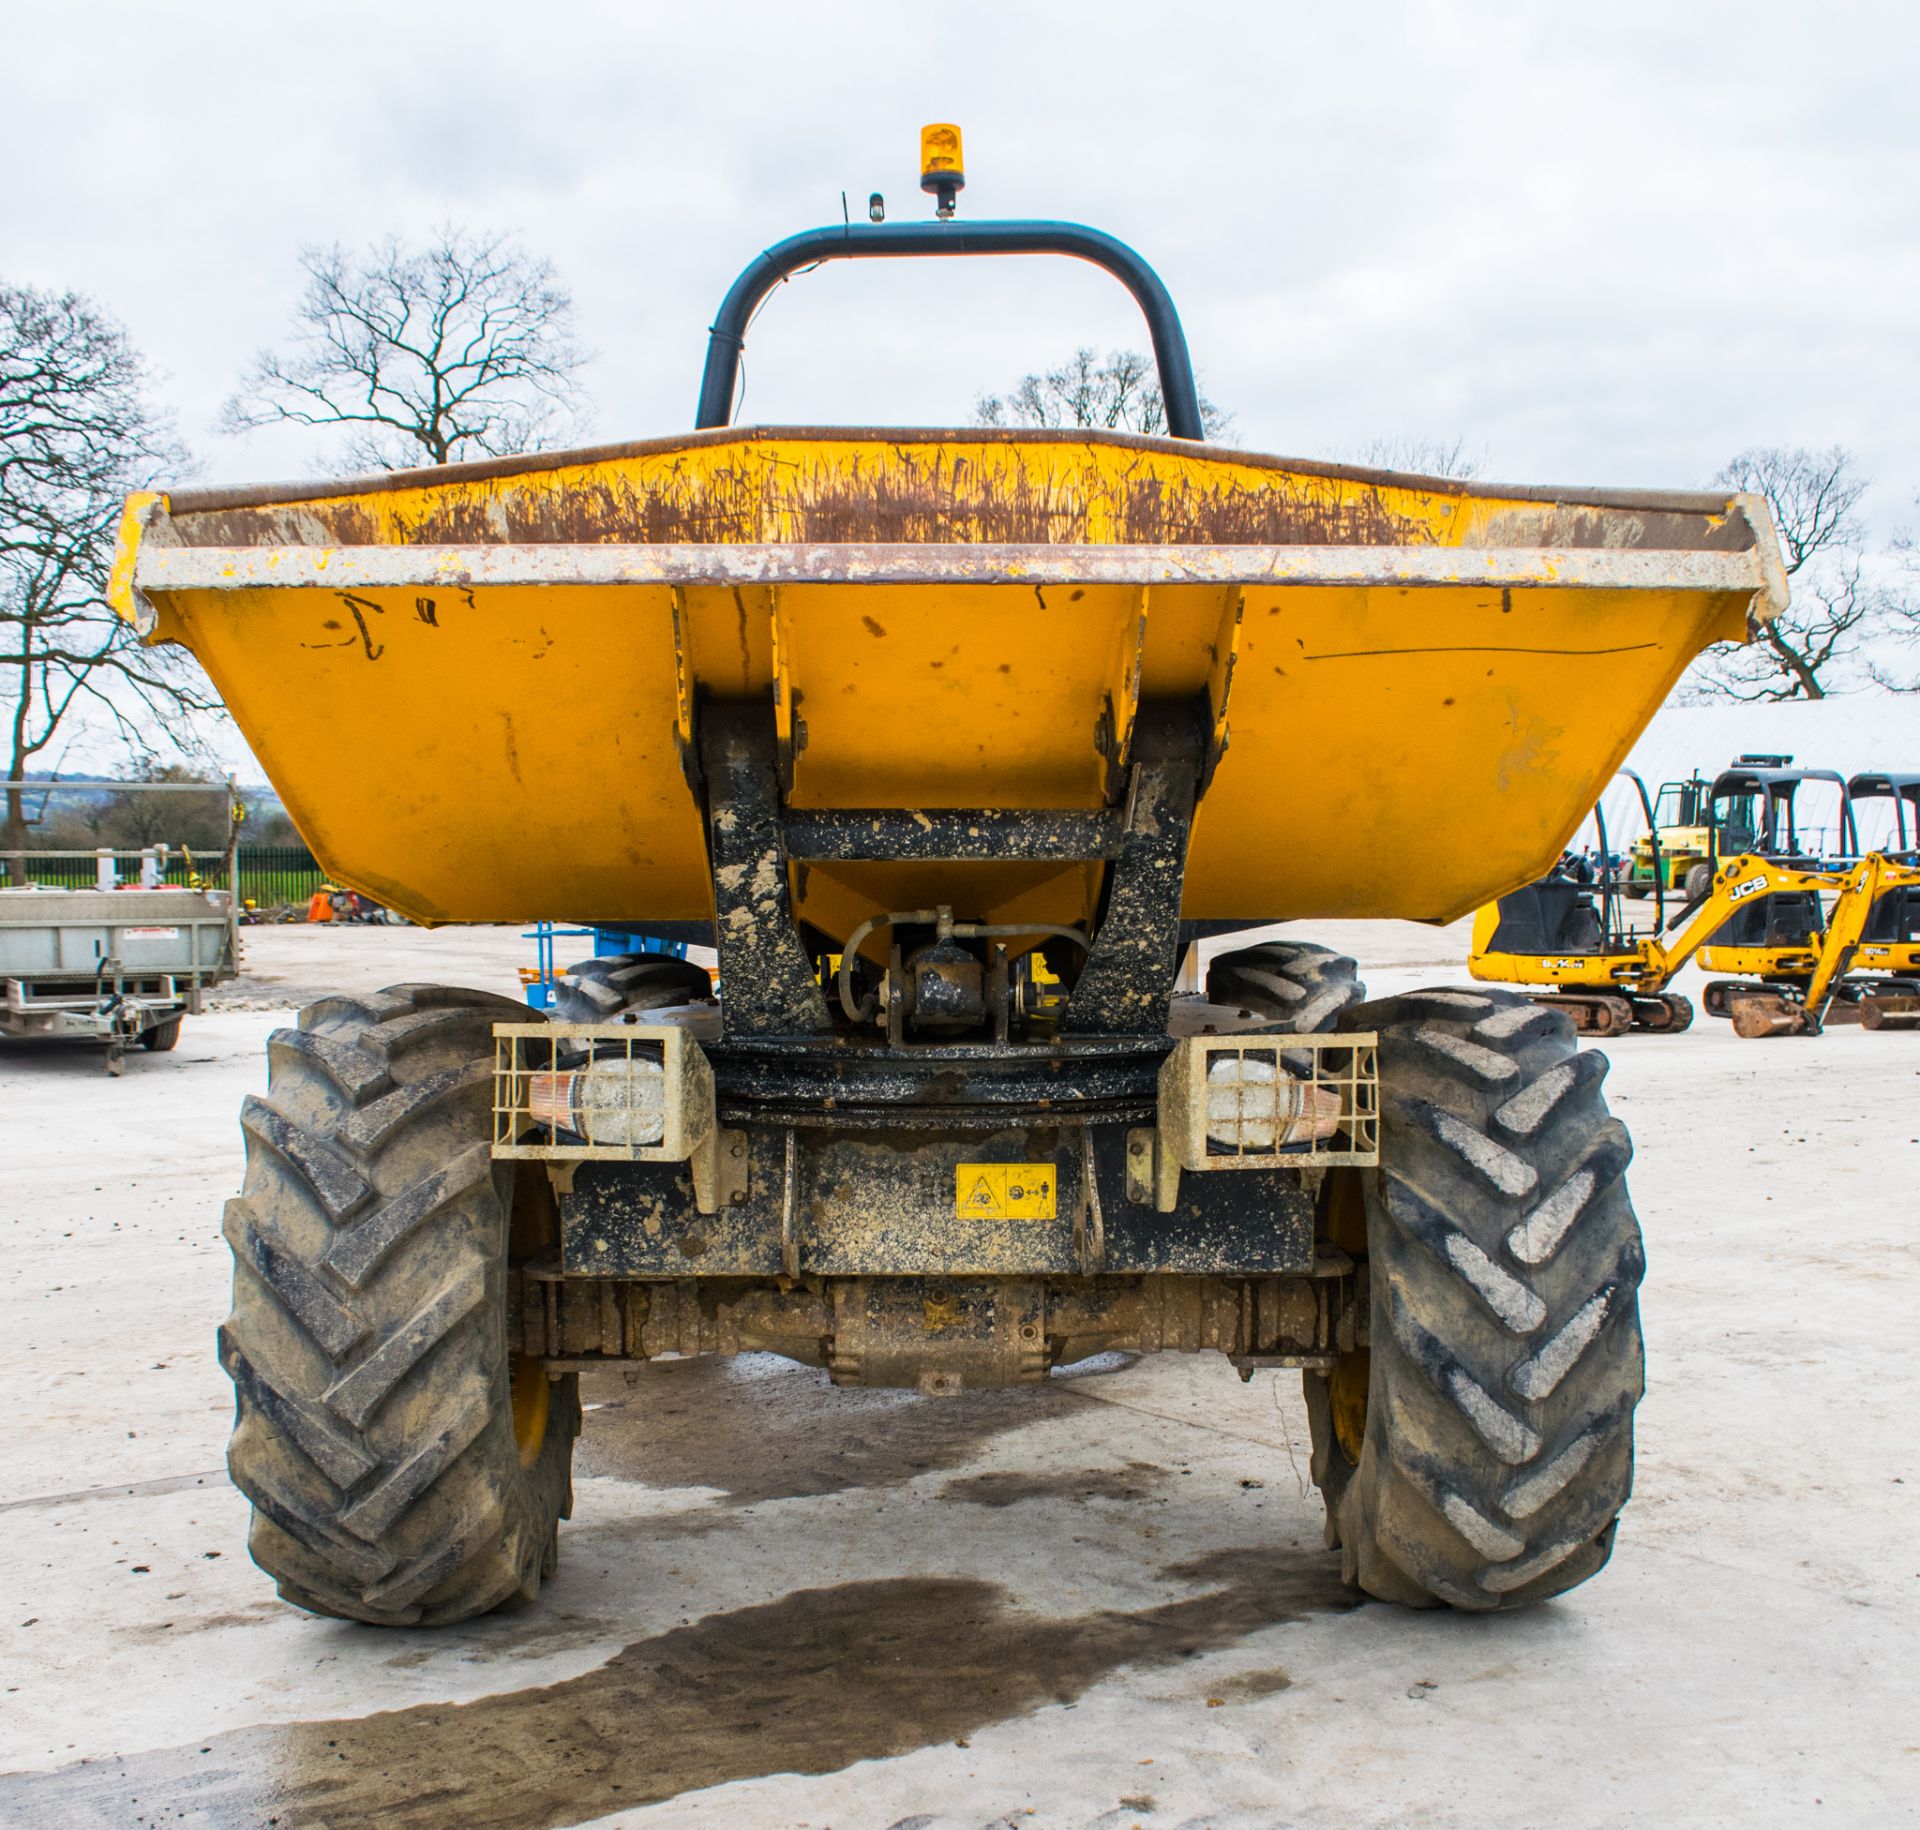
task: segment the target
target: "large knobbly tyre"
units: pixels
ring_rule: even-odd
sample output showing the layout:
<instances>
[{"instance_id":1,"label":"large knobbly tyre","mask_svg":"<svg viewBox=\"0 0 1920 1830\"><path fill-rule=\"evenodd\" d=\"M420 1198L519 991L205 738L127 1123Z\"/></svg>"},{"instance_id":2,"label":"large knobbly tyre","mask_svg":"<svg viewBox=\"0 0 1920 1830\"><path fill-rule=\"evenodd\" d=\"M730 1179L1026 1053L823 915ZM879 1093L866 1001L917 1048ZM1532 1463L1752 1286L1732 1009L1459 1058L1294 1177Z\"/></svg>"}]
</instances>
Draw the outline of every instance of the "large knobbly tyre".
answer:
<instances>
[{"instance_id":1,"label":"large knobbly tyre","mask_svg":"<svg viewBox=\"0 0 1920 1830\"><path fill-rule=\"evenodd\" d=\"M1636 1292L1644 1267L1641 1237L1622 1179L1632 1148L1601 1096L1605 1057L1577 1050L1567 1017L1512 994L1442 989L1392 997L1346 1011L1341 1028L1378 1031L1382 1118L1379 1168L1330 1174L1325 1229L1330 1241L1367 1258L1371 1292L1371 1351L1352 1354L1330 1375L1306 1376L1316 1475L1328 1505L1328 1542L1341 1548L1346 1579L1383 1600L1484 1610L1529 1605L1576 1586L1605 1564L1632 1478L1632 1416L1644 1384Z\"/></svg>"},{"instance_id":2,"label":"large knobbly tyre","mask_svg":"<svg viewBox=\"0 0 1920 1830\"><path fill-rule=\"evenodd\" d=\"M625 1011L665 1008L712 997L712 980L704 969L672 956L646 953L592 958L566 968L556 975L550 1009L554 1020L569 1023L596 1023L614 1021Z\"/></svg>"},{"instance_id":3,"label":"large knobbly tyre","mask_svg":"<svg viewBox=\"0 0 1920 1830\"><path fill-rule=\"evenodd\" d=\"M314 1612L382 1624L423 1625L459 1621L535 1594L557 1559L557 1521L570 1512L570 1461L580 1416L574 1376L550 1383L541 1364L509 1357L505 1289L509 1259L533 1255L552 1240L552 1207L544 1176L522 1177L489 1156L493 1022L528 1020L525 1006L476 992L403 985L370 997L323 999L269 1039L270 1091L242 1106L247 1165L242 1193L227 1205L224 1230L235 1256L233 1311L219 1333L219 1355L237 1390L229 1472L255 1508L249 1549L289 1601Z\"/></svg>"},{"instance_id":4,"label":"large knobbly tyre","mask_svg":"<svg viewBox=\"0 0 1920 1830\"><path fill-rule=\"evenodd\" d=\"M1293 1033L1317 1033L1333 1029L1341 1013L1365 999L1365 987L1357 980L1354 960L1310 943L1269 942L1220 954L1210 964L1206 980L1209 1002L1224 1006L1239 1006L1283 1023Z\"/></svg>"}]
</instances>

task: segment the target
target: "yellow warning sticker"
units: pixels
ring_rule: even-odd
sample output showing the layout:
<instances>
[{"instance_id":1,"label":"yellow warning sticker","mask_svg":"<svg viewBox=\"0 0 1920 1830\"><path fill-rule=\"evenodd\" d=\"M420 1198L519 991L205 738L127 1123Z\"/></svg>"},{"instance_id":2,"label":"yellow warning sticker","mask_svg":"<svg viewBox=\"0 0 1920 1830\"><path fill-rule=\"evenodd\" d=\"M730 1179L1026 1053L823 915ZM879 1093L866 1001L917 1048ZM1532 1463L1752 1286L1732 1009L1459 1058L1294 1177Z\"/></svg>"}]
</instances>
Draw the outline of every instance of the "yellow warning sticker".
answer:
<instances>
[{"instance_id":1,"label":"yellow warning sticker","mask_svg":"<svg viewBox=\"0 0 1920 1830\"><path fill-rule=\"evenodd\" d=\"M1030 1221L1054 1219L1056 1212L1056 1166L1052 1164L961 1163L956 1170L956 1213L961 1219Z\"/></svg>"}]
</instances>

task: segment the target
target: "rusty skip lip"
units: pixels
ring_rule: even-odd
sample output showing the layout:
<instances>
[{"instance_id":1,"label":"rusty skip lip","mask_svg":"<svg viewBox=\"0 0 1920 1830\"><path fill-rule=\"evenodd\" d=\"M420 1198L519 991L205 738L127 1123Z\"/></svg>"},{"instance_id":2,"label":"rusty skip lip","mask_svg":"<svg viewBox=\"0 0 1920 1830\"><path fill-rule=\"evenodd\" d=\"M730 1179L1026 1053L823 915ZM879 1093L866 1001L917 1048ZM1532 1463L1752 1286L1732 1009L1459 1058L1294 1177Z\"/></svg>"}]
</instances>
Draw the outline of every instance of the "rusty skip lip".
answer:
<instances>
[{"instance_id":1,"label":"rusty skip lip","mask_svg":"<svg viewBox=\"0 0 1920 1830\"><path fill-rule=\"evenodd\" d=\"M779 584L1278 585L1534 587L1751 593L1761 618L1777 612L1785 596L1764 548L1730 551L1611 548L1260 546L1155 546L943 543L563 545L181 547L147 543L140 551L133 583L140 594L273 588L343 590L445 586L775 585Z\"/></svg>"},{"instance_id":2,"label":"rusty skip lip","mask_svg":"<svg viewBox=\"0 0 1920 1830\"><path fill-rule=\"evenodd\" d=\"M1185 459L1206 457L1242 468L1276 471L1301 477L1348 480L1451 497L1466 495L1588 508L1724 515L1730 499L1724 491L1525 484L1453 478L1250 451L1238 447L1089 428L824 426L771 424L739 426L335 478L173 489L167 492L177 513L188 514L506 480L634 458L675 455L698 449L778 443L847 443L912 448L1022 444L1160 454Z\"/></svg>"}]
</instances>

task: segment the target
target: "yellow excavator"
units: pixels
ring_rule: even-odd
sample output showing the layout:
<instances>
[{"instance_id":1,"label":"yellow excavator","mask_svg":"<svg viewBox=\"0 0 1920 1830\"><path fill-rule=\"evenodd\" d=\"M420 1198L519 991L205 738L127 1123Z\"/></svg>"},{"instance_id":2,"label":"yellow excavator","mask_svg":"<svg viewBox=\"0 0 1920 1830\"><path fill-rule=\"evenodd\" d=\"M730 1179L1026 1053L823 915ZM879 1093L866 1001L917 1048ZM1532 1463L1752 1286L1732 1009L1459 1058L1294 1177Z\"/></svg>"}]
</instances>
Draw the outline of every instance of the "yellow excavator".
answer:
<instances>
[{"instance_id":1,"label":"yellow excavator","mask_svg":"<svg viewBox=\"0 0 1920 1830\"><path fill-rule=\"evenodd\" d=\"M1920 1028L1920 887L1910 882L1890 881L1872 903L1852 959L1850 974L1867 988L1861 1003L1862 1022L1873 1028ZM1883 848L1907 866L1920 866L1920 772L1873 771L1856 774L1848 781L1849 796L1856 809L1881 799L1889 803L1891 844Z\"/></svg>"},{"instance_id":2,"label":"yellow excavator","mask_svg":"<svg viewBox=\"0 0 1920 1830\"><path fill-rule=\"evenodd\" d=\"M1920 1028L1920 773L1869 771L1845 779L1830 771L1763 767L1725 771L1713 787L1711 814L1723 853L1733 842L1826 879L1830 907L1812 890L1756 896L1699 950L1699 963L1710 972L1739 975L1709 981L1702 998L1709 1014L1733 1018L1742 1034L1803 1033L1837 1021L1859 1021L1873 1028ZM1836 857L1815 857L1827 829L1797 820L1795 797L1807 783L1830 783L1839 794ZM1889 803L1890 842L1869 853L1860 835L1859 808L1878 799Z\"/></svg>"},{"instance_id":3,"label":"yellow excavator","mask_svg":"<svg viewBox=\"0 0 1920 1830\"><path fill-rule=\"evenodd\" d=\"M1750 852L1719 867L1704 898L1688 903L1666 924L1657 832L1644 782L1634 771L1622 770L1638 793L1653 839L1655 926L1650 932L1629 929L1623 908L1624 882L1614 866L1601 809L1595 809L1599 861L1568 853L1546 877L1485 905L1476 915L1468 970L1476 979L1547 989L1536 1001L1567 1013L1580 1033L1605 1036L1633 1029L1675 1034L1691 1025L1693 1006L1666 988L1696 951L1719 967L1746 976L1708 986L1708 1010L1729 1017L1742 1037L1819 1033L1836 990L1859 961L1864 937L1895 908L1920 910L1920 865L1875 852L1845 871L1802 867ZM1875 1027L1920 1026L1920 998L1897 983L1877 987L1856 1013ZM1788 929L1766 928L1769 909L1792 916ZM1920 954L1919 943L1900 952Z\"/></svg>"},{"instance_id":4,"label":"yellow excavator","mask_svg":"<svg viewBox=\"0 0 1920 1830\"><path fill-rule=\"evenodd\" d=\"M1792 757L1745 757L1715 778L1707 810L1713 838L1711 863L1750 853L1788 869L1811 874L1814 880L1799 887L1756 893L1742 903L1699 947L1699 965L1712 976L1703 989L1702 1006L1711 1017L1732 1018L1736 1004L1748 1004L1745 1024L1758 1023L1764 1014L1775 1027L1753 1033L1806 1033L1789 1004L1807 1005L1830 926L1828 901L1839 895L1852 864L1863 857L1846 779L1835 771L1792 767ZM1802 805L1803 796L1816 789L1830 789L1836 801L1832 826ZM1830 1013L1845 1020L1858 1014L1851 986ZM1817 1028L1824 1001L1813 1000Z\"/></svg>"},{"instance_id":5,"label":"yellow excavator","mask_svg":"<svg viewBox=\"0 0 1920 1830\"><path fill-rule=\"evenodd\" d=\"M1690 1027L1694 1013L1691 1002L1664 989L1686 956L1670 960L1659 940L1670 892L1654 810L1644 780L1632 769L1618 773L1635 789L1647 824L1648 870L1643 880L1618 867L1609 843L1603 806L1596 804L1592 814L1598 842L1596 855L1567 851L1545 876L1481 907L1474 921L1469 969L1475 979L1551 990L1550 1006L1568 1015L1578 1033L1602 1036L1638 1029L1672 1034ZM1653 930L1645 935L1629 926L1624 901L1650 894L1655 904Z\"/></svg>"},{"instance_id":6,"label":"yellow excavator","mask_svg":"<svg viewBox=\"0 0 1920 1830\"><path fill-rule=\"evenodd\" d=\"M1818 907L1821 891L1836 892L1819 931L1800 944L1748 947L1702 946L1701 961L1721 966L1738 959L1756 976L1748 981L1715 981L1707 990L1708 1009L1729 1016L1738 1035L1749 1037L1783 1034L1819 1034L1827 1022L1841 1018L1877 1028L1920 1028L1920 981L1887 980L1862 958L1865 938L1888 908L1920 909L1920 866L1877 852L1858 860L1839 878L1822 872L1798 872L1752 857L1735 864L1760 864L1774 881L1749 891L1756 901L1772 895L1810 896ZM1899 950L1912 964L1920 945L1910 943ZM1715 900L1734 867L1730 865L1716 881ZM1882 947L1876 953L1892 956L1895 947Z\"/></svg>"}]
</instances>

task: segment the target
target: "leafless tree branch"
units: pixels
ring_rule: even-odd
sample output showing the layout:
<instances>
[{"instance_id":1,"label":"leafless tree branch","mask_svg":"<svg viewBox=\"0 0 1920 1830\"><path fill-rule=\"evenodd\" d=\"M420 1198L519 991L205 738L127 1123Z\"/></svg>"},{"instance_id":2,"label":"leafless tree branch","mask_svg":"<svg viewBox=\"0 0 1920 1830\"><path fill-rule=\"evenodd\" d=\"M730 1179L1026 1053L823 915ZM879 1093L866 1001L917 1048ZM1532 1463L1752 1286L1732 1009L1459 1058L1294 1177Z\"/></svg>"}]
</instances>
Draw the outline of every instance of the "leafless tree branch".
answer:
<instances>
[{"instance_id":1,"label":"leafless tree branch","mask_svg":"<svg viewBox=\"0 0 1920 1830\"><path fill-rule=\"evenodd\" d=\"M1827 449L1756 447L1739 453L1713 479L1717 485L1763 497L1773 519L1790 585L1790 604L1751 644L1718 644L1698 660L1685 685L1688 698L1752 703L1821 698L1863 673L1874 678L1876 665L1866 652L1870 643L1888 633L1899 613L1899 603L1865 553L1865 537L1855 511L1871 480L1858 474L1852 454L1838 446Z\"/></svg>"},{"instance_id":2,"label":"leafless tree branch","mask_svg":"<svg viewBox=\"0 0 1920 1830\"><path fill-rule=\"evenodd\" d=\"M1896 569L1886 591L1888 625L1881 655L1868 659L1868 673L1876 685L1900 693L1920 694L1920 665L1905 669L1891 663L1893 650L1911 653L1920 649L1920 544L1910 532L1897 535L1889 552Z\"/></svg>"},{"instance_id":3,"label":"leafless tree branch","mask_svg":"<svg viewBox=\"0 0 1920 1830\"><path fill-rule=\"evenodd\" d=\"M1450 441L1414 436L1379 436L1366 441L1353 451L1353 461L1368 467L1461 481L1482 476L1485 466L1485 452L1468 448L1464 438L1456 437Z\"/></svg>"},{"instance_id":4,"label":"leafless tree branch","mask_svg":"<svg viewBox=\"0 0 1920 1830\"><path fill-rule=\"evenodd\" d=\"M1084 345L1059 367L1025 375L1004 394L981 394L976 401L975 423L983 426L1084 427L1162 437L1166 430L1165 406L1152 357L1134 350L1115 350L1103 355ZM1232 417L1202 394L1200 404L1203 427L1209 440L1221 440L1231 437Z\"/></svg>"},{"instance_id":5,"label":"leafless tree branch","mask_svg":"<svg viewBox=\"0 0 1920 1830\"><path fill-rule=\"evenodd\" d=\"M1861 531L1853 513L1871 481L1855 472L1853 455L1838 445L1820 452L1804 448L1751 448L1732 458L1713 479L1716 484L1765 497L1774 519L1789 577L1825 552L1859 546Z\"/></svg>"},{"instance_id":6,"label":"leafless tree branch","mask_svg":"<svg viewBox=\"0 0 1920 1830\"><path fill-rule=\"evenodd\" d=\"M486 236L447 226L419 249L390 238L359 259L338 247L305 249L300 260L307 277L288 353L261 352L221 414L222 429L236 433L275 423L352 428L340 455L348 468L398 468L545 448L582 430L586 413L576 374L589 358L573 339L573 302L549 265L500 235Z\"/></svg>"},{"instance_id":7,"label":"leafless tree branch","mask_svg":"<svg viewBox=\"0 0 1920 1830\"><path fill-rule=\"evenodd\" d=\"M24 844L23 782L29 765L84 707L104 720L138 757L151 758L162 747L197 748L192 718L219 710L218 700L191 659L175 648L145 648L105 604L105 585L124 496L166 471L182 472L187 456L148 399L146 372L120 327L83 297L0 285L0 707L7 733L6 844L12 850Z\"/></svg>"}]
</instances>

